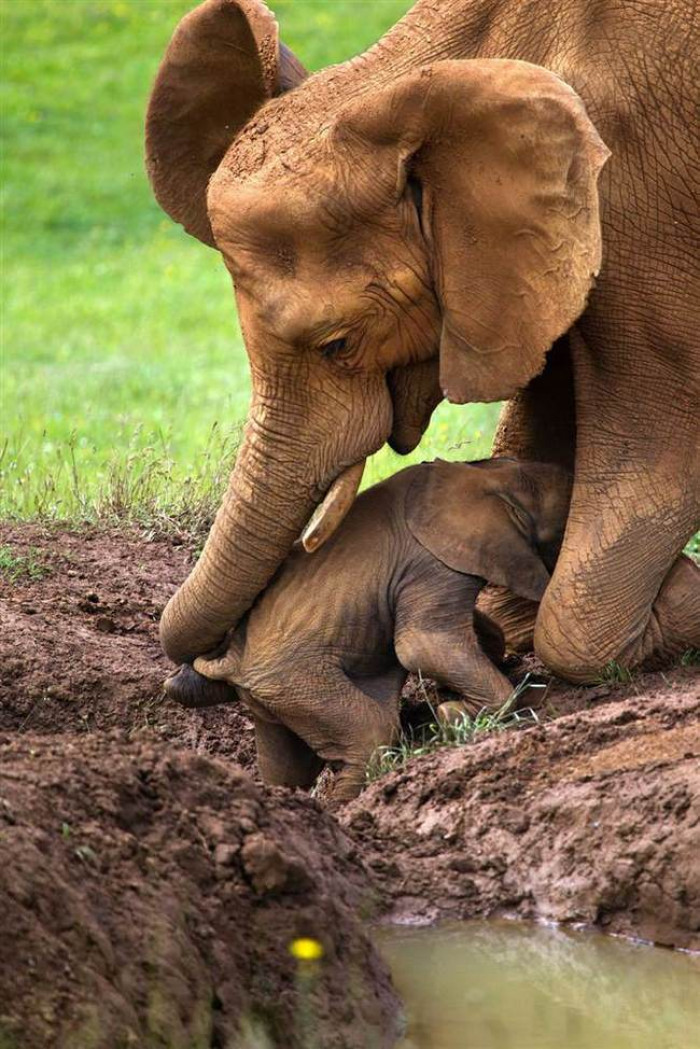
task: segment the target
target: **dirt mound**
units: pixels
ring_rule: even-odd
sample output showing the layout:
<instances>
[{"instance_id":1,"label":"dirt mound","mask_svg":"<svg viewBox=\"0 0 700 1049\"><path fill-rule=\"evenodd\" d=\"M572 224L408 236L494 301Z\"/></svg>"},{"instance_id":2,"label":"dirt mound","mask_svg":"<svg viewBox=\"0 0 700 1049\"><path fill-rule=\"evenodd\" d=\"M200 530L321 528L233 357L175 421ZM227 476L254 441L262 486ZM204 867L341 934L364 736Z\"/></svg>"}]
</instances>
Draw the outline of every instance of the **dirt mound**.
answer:
<instances>
[{"instance_id":1,"label":"dirt mound","mask_svg":"<svg viewBox=\"0 0 700 1049\"><path fill-rule=\"evenodd\" d=\"M190 569L191 556L184 547L165 540L148 541L135 530L84 530L73 532L26 525L0 527L0 546L6 553L0 584L0 633L3 639L0 666L0 730L49 733L105 731L114 728L180 744L200 752L230 757L247 767L255 765L252 723L237 705L189 712L163 699L162 683L173 668L159 648L157 623L163 606Z\"/></svg>"},{"instance_id":2,"label":"dirt mound","mask_svg":"<svg viewBox=\"0 0 700 1049\"><path fill-rule=\"evenodd\" d=\"M112 1047L279 1046L288 1049L365 1049L393 1044L397 1003L385 968L375 952L357 915L368 916L377 899L351 840L313 800L281 791L266 791L237 767L160 744L127 742L108 734L88 737L6 736L0 738L0 892L3 914L0 950L0 1044L25 1049ZM321 942L324 956L317 964L297 962L288 945L302 936Z\"/></svg>"},{"instance_id":3,"label":"dirt mound","mask_svg":"<svg viewBox=\"0 0 700 1049\"><path fill-rule=\"evenodd\" d=\"M638 695L524 731L505 733L468 747L448 749L409 763L403 771L381 778L340 814L341 821L360 845L390 904L389 916L401 920L507 916L599 925L609 932L632 934L661 944L700 949L700 671L691 668L674 673L674 681Z\"/></svg>"}]
</instances>

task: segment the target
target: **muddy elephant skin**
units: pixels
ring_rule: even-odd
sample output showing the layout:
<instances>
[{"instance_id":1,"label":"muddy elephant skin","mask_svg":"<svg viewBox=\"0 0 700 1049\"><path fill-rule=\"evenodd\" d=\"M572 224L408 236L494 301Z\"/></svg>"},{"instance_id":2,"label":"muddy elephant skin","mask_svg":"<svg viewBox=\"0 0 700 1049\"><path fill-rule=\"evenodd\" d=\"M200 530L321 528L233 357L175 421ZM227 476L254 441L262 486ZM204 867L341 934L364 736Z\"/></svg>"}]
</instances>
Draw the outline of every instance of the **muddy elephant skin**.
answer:
<instances>
[{"instance_id":1,"label":"muddy elephant skin","mask_svg":"<svg viewBox=\"0 0 700 1049\"><path fill-rule=\"evenodd\" d=\"M512 693L512 686L481 647L490 625L474 606L485 581L496 583L531 601L539 601L547 588L563 534L571 490L571 475L559 466L497 459L471 463L429 462L403 470L360 495L337 532L318 552L309 555L299 543L231 639L226 653L215 659L200 658L173 678L167 687L171 697L190 705L221 701L224 682L234 686L254 717L258 763L266 783L310 788L325 762L341 769L331 790L334 802L355 796L364 784L366 764L378 746L391 744L399 730L399 696L409 671L422 672L462 696L461 701L443 703L437 714L446 718L498 709Z\"/></svg>"},{"instance_id":2,"label":"muddy elephant skin","mask_svg":"<svg viewBox=\"0 0 700 1049\"><path fill-rule=\"evenodd\" d=\"M495 454L561 463L576 473L562 556L537 614L536 651L552 669L574 681L594 681L607 663L650 664L700 646L700 571L681 551L700 523L700 315L698 229L697 61L700 8L687 0L565 0L554 9L542 0L422 0L366 54L309 76L279 40L276 22L261 0L205 0L176 30L156 78L147 115L147 167L160 205L192 234L218 250L233 279L254 388L244 438L227 492L201 559L164 611L161 636L165 651L177 664L211 652L265 588L325 495L339 521L358 487L344 479L387 441L401 453L415 447L442 397L458 403L508 399L496 439Z\"/></svg>"}]
</instances>

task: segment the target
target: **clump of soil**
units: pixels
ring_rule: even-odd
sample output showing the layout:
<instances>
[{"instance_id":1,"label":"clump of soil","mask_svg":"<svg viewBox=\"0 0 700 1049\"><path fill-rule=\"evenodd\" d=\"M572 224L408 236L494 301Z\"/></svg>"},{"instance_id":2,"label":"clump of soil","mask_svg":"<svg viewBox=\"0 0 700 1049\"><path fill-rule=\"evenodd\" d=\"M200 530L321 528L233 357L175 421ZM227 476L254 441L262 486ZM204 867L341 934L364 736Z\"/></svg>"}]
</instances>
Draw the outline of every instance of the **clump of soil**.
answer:
<instances>
[{"instance_id":1,"label":"clump of soil","mask_svg":"<svg viewBox=\"0 0 700 1049\"><path fill-rule=\"evenodd\" d=\"M389 917L400 920L502 916L595 924L610 932L635 935L663 945L700 949L700 673L691 668L674 672L674 681L646 689L636 681L637 695L526 730L488 737L474 746L447 749L408 764L403 771L381 778L341 812L340 820L360 846L389 903Z\"/></svg>"},{"instance_id":2,"label":"clump of soil","mask_svg":"<svg viewBox=\"0 0 700 1049\"><path fill-rule=\"evenodd\" d=\"M271 1045L300 1049L366 1049L394 1044L397 1003L386 970L369 941L359 916L368 916L377 901L352 841L314 801L298 794L263 789L238 767L165 745L124 739L110 733L81 736L0 736L0 894L3 914L0 950L0 1044L25 1049L121 1047L207 1047ZM323 958L316 963L298 963L289 952L290 942L309 936L323 945Z\"/></svg>"},{"instance_id":3,"label":"clump of soil","mask_svg":"<svg viewBox=\"0 0 700 1049\"><path fill-rule=\"evenodd\" d=\"M24 524L0 527L0 544L10 551L15 567L13 580L0 579L0 629L3 653L0 662L0 730L58 733L93 732L115 729L186 746L197 751L229 757L247 767L254 767L253 727L238 704L196 711L186 710L162 696L163 681L174 669L160 649L157 623L164 605L191 568L192 557L183 546L168 540L147 541L137 530L84 530L73 532Z\"/></svg>"}]
</instances>

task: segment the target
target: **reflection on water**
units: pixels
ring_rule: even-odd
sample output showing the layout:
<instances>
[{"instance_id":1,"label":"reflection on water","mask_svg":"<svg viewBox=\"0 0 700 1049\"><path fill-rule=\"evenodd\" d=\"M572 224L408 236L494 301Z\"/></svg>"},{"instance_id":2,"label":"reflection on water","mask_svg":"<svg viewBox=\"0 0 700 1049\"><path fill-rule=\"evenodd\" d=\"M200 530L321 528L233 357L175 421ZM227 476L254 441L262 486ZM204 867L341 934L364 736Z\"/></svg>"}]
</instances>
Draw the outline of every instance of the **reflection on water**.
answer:
<instances>
[{"instance_id":1,"label":"reflection on water","mask_svg":"<svg viewBox=\"0 0 700 1049\"><path fill-rule=\"evenodd\" d=\"M406 1005L409 1028L400 1049L700 1049L700 957L654 948L597 934L504 922L488 922L425 928L391 928L379 932L379 947L391 965L396 985Z\"/></svg>"}]
</instances>

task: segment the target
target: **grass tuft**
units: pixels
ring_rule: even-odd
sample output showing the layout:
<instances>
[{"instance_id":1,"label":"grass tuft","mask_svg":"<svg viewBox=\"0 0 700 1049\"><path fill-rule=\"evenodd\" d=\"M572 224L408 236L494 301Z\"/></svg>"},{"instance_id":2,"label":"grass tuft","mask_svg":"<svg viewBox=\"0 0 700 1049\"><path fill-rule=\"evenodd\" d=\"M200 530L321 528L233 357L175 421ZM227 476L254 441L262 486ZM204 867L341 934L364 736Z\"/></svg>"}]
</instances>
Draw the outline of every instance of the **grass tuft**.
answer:
<instances>
[{"instance_id":1,"label":"grass tuft","mask_svg":"<svg viewBox=\"0 0 700 1049\"><path fill-rule=\"evenodd\" d=\"M223 430L215 424L210 430L202 451L188 472L184 472L173 459L167 436L146 443L140 428L134 431L126 444L118 443L103 468L95 472L91 467L85 468L76 452L78 441L75 432L55 450L53 468L34 471L31 465L11 454L7 442L0 452L0 486L4 491L4 516L11 520L37 520L45 523L100 524L113 525L125 522L144 527L152 538L158 535L177 535L199 543L205 538L217 509L234 461L240 438L240 426Z\"/></svg>"},{"instance_id":2,"label":"grass tuft","mask_svg":"<svg viewBox=\"0 0 700 1049\"><path fill-rule=\"evenodd\" d=\"M630 669L619 664L616 660L612 660L604 668L600 677L600 683L611 684L628 684L632 682L633 676Z\"/></svg>"},{"instance_id":3,"label":"grass tuft","mask_svg":"<svg viewBox=\"0 0 700 1049\"><path fill-rule=\"evenodd\" d=\"M442 749L468 745L486 735L507 730L529 727L540 722L538 715L532 708L514 709L520 697L527 688L543 688L547 686L531 681L531 675L527 674L497 711L481 710L475 717L465 714L450 722L444 722L439 719L431 702L426 698L435 719L417 734L402 732L398 742L390 746L379 747L369 762L366 782L370 783L388 773L402 770L412 759L435 753Z\"/></svg>"},{"instance_id":4,"label":"grass tuft","mask_svg":"<svg viewBox=\"0 0 700 1049\"><path fill-rule=\"evenodd\" d=\"M694 648L688 648L683 654L681 658L681 666L685 667L700 666L700 649Z\"/></svg>"},{"instance_id":5,"label":"grass tuft","mask_svg":"<svg viewBox=\"0 0 700 1049\"><path fill-rule=\"evenodd\" d=\"M689 541L685 549L685 553L700 561L700 532L698 532Z\"/></svg>"},{"instance_id":6,"label":"grass tuft","mask_svg":"<svg viewBox=\"0 0 700 1049\"><path fill-rule=\"evenodd\" d=\"M37 580L47 576L49 569L42 559L42 552L36 548L31 548L25 553L17 553L10 545L1 545L0 550L0 575L10 582L15 583L21 580Z\"/></svg>"}]
</instances>

